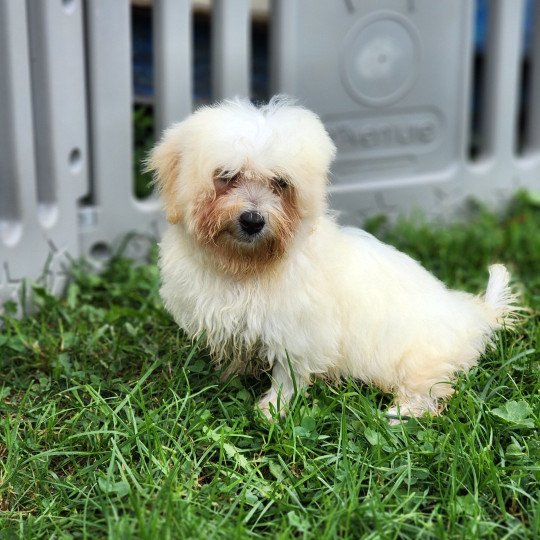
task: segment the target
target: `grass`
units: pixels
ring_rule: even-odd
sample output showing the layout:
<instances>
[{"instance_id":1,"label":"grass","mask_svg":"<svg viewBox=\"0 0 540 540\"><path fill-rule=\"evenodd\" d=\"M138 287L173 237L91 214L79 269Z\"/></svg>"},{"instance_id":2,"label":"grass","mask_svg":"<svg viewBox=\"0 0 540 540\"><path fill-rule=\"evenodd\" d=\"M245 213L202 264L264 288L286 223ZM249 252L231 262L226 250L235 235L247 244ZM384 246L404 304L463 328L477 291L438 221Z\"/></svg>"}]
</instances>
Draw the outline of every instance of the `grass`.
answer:
<instances>
[{"instance_id":1,"label":"grass","mask_svg":"<svg viewBox=\"0 0 540 540\"><path fill-rule=\"evenodd\" d=\"M138 266L117 258L101 277L77 270L65 297L59 301L37 287L38 314L19 320L5 315L0 336L0 538L206 538L537 538L540 526L539 356L540 336L538 317L532 316L516 334L503 333L495 346L468 375L459 378L456 394L444 415L390 427L382 414L390 399L374 388L349 380L337 388L315 383L307 396L297 396L289 417L270 426L255 413L254 404L269 381L234 379L222 384L203 350L190 344L162 308L158 295L159 277L154 263ZM489 261L508 262L525 289L524 302L538 311L540 307L540 207L521 195L501 219L479 208L468 225L433 226L416 219L389 226L382 220L373 220L368 227L420 260L446 282L476 292L485 286Z\"/></svg>"},{"instance_id":2,"label":"grass","mask_svg":"<svg viewBox=\"0 0 540 540\"><path fill-rule=\"evenodd\" d=\"M134 144L133 167L134 191L136 198L140 199L144 199L152 194L152 174L144 171L144 164L145 160L155 143L154 132L154 123L153 110L148 106L138 105L133 108L133 134Z\"/></svg>"}]
</instances>

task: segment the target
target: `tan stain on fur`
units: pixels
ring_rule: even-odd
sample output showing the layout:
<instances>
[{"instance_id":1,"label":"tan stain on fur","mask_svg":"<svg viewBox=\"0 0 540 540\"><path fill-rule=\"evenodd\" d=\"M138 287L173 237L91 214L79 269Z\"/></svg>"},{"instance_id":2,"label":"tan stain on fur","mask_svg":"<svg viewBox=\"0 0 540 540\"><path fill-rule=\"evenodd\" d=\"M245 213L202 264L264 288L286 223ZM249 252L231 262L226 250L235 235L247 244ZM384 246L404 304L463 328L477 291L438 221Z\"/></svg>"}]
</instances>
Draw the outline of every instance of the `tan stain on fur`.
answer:
<instances>
[{"instance_id":1,"label":"tan stain on fur","mask_svg":"<svg viewBox=\"0 0 540 540\"><path fill-rule=\"evenodd\" d=\"M244 201L235 199L235 188L256 181L265 182L271 186L272 179L262 179L248 172L236 175L235 179L226 184L218 175L214 177L215 191L201 200L195 207L196 235L200 241L214 257L222 270L238 277L257 275L272 271L285 254L295 234L299 224L299 217L296 205L294 189L290 187L278 190L272 189L280 201L279 207L267 213L266 218L271 232L254 243L241 242L234 238L234 233L239 216L245 209Z\"/></svg>"},{"instance_id":2,"label":"tan stain on fur","mask_svg":"<svg viewBox=\"0 0 540 540\"><path fill-rule=\"evenodd\" d=\"M177 196L177 181L179 176L180 164L180 153L173 141L170 141L165 138L163 142L155 147L151 153L146 163L145 172L154 172L154 184L164 200L166 218L172 224L180 223L181 218L181 214L176 200Z\"/></svg>"}]
</instances>

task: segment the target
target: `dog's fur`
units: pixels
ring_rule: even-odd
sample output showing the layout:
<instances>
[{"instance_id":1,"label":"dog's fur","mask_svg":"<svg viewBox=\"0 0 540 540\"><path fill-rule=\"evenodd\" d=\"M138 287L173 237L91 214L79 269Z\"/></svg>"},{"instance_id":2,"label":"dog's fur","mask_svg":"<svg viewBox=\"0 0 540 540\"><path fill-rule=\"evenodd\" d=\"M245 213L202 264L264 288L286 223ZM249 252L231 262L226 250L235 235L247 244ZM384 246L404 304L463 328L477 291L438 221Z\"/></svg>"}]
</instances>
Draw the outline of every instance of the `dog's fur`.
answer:
<instances>
[{"instance_id":1,"label":"dog's fur","mask_svg":"<svg viewBox=\"0 0 540 540\"><path fill-rule=\"evenodd\" d=\"M296 387L303 388L316 376L338 377L351 376L395 394L396 402L392 414L419 415L426 411L437 413L440 399L450 397L455 373L472 368L490 343L495 330L512 324L516 298L509 286L509 275L503 265L490 266L487 290L483 297L450 290L411 258L358 229L340 228L328 213L325 196L329 167L336 150L317 115L279 96L260 109L241 99L199 109L191 117L167 130L147 161L163 197L169 226L160 247L161 293L166 307L189 337L202 337L218 363L226 363L226 374L272 368L273 385L258 405L270 417L272 408L284 410ZM258 212L266 221L261 233L247 235L239 223L241 213Z\"/></svg>"}]
</instances>

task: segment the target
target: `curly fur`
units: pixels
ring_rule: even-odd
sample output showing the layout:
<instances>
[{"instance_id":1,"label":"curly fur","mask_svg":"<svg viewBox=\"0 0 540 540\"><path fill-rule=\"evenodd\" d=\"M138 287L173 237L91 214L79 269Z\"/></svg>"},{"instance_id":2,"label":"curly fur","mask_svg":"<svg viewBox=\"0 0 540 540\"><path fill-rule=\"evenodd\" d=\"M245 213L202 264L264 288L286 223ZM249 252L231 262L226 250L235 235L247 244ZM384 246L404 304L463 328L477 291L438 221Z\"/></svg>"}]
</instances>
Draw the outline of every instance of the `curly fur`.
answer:
<instances>
[{"instance_id":1,"label":"curly fur","mask_svg":"<svg viewBox=\"0 0 540 540\"><path fill-rule=\"evenodd\" d=\"M171 224L160 245L161 293L165 305L181 328L193 337L203 336L215 360L228 363L228 374L272 368L273 385L259 404L268 415L273 407L284 409L295 388L307 385L313 377L355 377L395 394L396 404L391 414L419 414L439 411L439 400L451 396L455 373L472 368L490 343L496 329L513 324L517 299L509 284L509 274L502 265L490 266L490 280L484 297L450 290L413 259L358 229L339 227L326 209L326 183L335 148L316 114L279 97L260 109L243 100L228 101L200 109L185 121L168 129L148 160L164 198L166 213ZM259 234L247 237L239 224L240 215L249 210L265 217L265 227Z\"/></svg>"}]
</instances>

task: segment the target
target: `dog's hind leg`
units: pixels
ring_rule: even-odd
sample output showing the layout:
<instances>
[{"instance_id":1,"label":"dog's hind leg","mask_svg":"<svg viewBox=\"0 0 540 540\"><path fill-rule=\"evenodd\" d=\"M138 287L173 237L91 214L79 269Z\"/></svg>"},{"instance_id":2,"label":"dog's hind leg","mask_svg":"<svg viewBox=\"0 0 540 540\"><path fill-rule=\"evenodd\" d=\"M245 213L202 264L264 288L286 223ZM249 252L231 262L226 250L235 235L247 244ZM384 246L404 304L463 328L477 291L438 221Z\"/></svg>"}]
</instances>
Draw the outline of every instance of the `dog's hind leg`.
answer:
<instances>
[{"instance_id":1,"label":"dog's hind leg","mask_svg":"<svg viewBox=\"0 0 540 540\"><path fill-rule=\"evenodd\" d=\"M288 404L295 392L295 390L299 390L307 386L309 382L293 371L293 367L276 362L272 370L272 383L271 387L262 397L258 403L258 407L270 421L273 417L273 413L278 413L281 417L285 416Z\"/></svg>"},{"instance_id":2,"label":"dog's hind leg","mask_svg":"<svg viewBox=\"0 0 540 540\"><path fill-rule=\"evenodd\" d=\"M437 415L440 411L440 405L438 399L435 397L423 395L403 395L396 398L393 406L388 409L387 414L390 425L396 425L406 420L410 417L419 417L426 413Z\"/></svg>"},{"instance_id":3,"label":"dog's hind leg","mask_svg":"<svg viewBox=\"0 0 540 540\"><path fill-rule=\"evenodd\" d=\"M396 371L398 375L397 379L387 386L393 390L395 397L393 405L387 412L391 425L406 421L408 417L420 417L426 413L433 415L437 415L443 410L445 402L454 392L452 383L457 365L437 355L427 353L424 347L424 352L404 355L402 361L397 367Z\"/></svg>"}]
</instances>

